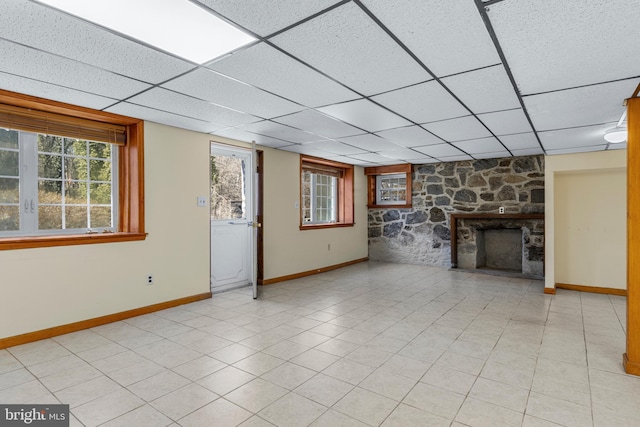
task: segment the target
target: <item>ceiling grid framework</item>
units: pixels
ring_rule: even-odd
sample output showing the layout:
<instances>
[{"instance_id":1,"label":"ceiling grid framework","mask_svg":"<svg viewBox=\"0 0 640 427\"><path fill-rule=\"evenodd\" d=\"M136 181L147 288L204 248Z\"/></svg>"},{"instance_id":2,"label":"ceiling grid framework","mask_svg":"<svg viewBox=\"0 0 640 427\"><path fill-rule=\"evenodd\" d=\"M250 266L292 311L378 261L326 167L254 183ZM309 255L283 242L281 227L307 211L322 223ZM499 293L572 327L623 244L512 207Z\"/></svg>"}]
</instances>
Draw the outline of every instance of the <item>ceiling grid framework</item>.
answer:
<instances>
[{"instance_id":1,"label":"ceiling grid framework","mask_svg":"<svg viewBox=\"0 0 640 427\"><path fill-rule=\"evenodd\" d=\"M537 154L559 154L625 148L625 144L607 144L603 133L616 126L624 110L623 102L640 82L640 45L626 42L640 39L640 8L631 0L579 2L496 0L393 0L272 0L186 0L248 32L258 40L227 55L199 65L33 0L4 0L0 23L0 88L122 114L177 127L362 166L450 161Z\"/></svg>"}]
</instances>

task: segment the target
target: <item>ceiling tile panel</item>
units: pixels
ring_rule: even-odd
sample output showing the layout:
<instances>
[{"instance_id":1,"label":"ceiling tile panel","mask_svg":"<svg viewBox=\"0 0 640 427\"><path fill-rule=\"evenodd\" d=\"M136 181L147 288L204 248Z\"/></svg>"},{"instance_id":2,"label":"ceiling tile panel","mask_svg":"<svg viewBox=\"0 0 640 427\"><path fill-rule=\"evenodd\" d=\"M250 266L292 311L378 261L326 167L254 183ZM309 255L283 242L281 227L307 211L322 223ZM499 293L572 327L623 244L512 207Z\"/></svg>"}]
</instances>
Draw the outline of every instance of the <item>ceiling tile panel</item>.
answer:
<instances>
[{"instance_id":1,"label":"ceiling tile panel","mask_svg":"<svg viewBox=\"0 0 640 427\"><path fill-rule=\"evenodd\" d=\"M134 42L105 30L98 26L39 4L23 0L3 0L0 16L0 37L120 74L152 83L159 83L194 67L192 64Z\"/></svg>"},{"instance_id":2,"label":"ceiling tile panel","mask_svg":"<svg viewBox=\"0 0 640 427\"><path fill-rule=\"evenodd\" d=\"M447 156L441 157L438 159L442 162L454 162L472 160L474 158L468 155L458 155L456 156Z\"/></svg>"},{"instance_id":3,"label":"ceiling tile panel","mask_svg":"<svg viewBox=\"0 0 640 427\"><path fill-rule=\"evenodd\" d=\"M476 159L489 159L498 158L511 157L511 155L507 150L503 149L498 151L493 152L477 153L472 155Z\"/></svg>"},{"instance_id":4,"label":"ceiling tile panel","mask_svg":"<svg viewBox=\"0 0 640 427\"><path fill-rule=\"evenodd\" d=\"M516 150L529 149L539 149L540 145L534 133L531 132L527 133L517 134L501 136L499 138L502 142L508 149L512 151Z\"/></svg>"},{"instance_id":5,"label":"ceiling tile panel","mask_svg":"<svg viewBox=\"0 0 640 427\"><path fill-rule=\"evenodd\" d=\"M314 142L310 143L304 145L306 145L319 150L336 155L347 155L364 154L368 152L365 150L339 142L330 140L325 140L323 141Z\"/></svg>"},{"instance_id":6,"label":"ceiling tile panel","mask_svg":"<svg viewBox=\"0 0 640 427\"><path fill-rule=\"evenodd\" d=\"M443 139L447 141L458 141L470 139L476 139L491 136L490 132L473 116L469 116L426 124L421 126Z\"/></svg>"},{"instance_id":7,"label":"ceiling tile panel","mask_svg":"<svg viewBox=\"0 0 640 427\"><path fill-rule=\"evenodd\" d=\"M356 128L319 112L314 110L305 110L300 112L274 119L274 121L297 128L306 130L328 138L336 138L352 136L365 133L364 131Z\"/></svg>"},{"instance_id":8,"label":"ceiling tile panel","mask_svg":"<svg viewBox=\"0 0 640 427\"><path fill-rule=\"evenodd\" d=\"M64 87L10 74L0 73L0 89L6 90L66 103L100 110L114 104L117 100Z\"/></svg>"},{"instance_id":9,"label":"ceiling tile panel","mask_svg":"<svg viewBox=\"0 0 640 427\"><path fill-rule=\"evenodd\" d=\"M632 79L617 82L531 96L524 97L524 101L536 130L541 131L581 126L594 125L607 122L618 121L626 108L622 105L625 99L631 96L640 79Z\"/></svg>"},{"instance_id":10,"label":"ceiling tile panel","mask_svg":"<svg viewBox=\"0 0 640 427\"><path fill-rule=\"evenodd\" d=\"M610 144L609 145L607 149L608 150L618 150L627 149L627 143L625 142L626 143Z\"/></svg>"},{"instance_id":11,"label":"ceiling tile panel","mask_svg":"<svg viewBox=\"0 0 640 427\"><path fill-rule=\"evenodd\" d=\"M627 42L640 39L640 10L635 0L564 1L550 0L530 1L503 1L490 6L488 14L514 76L522 93L530 94L608 81L640 75L640 44Z\"/></svg>"},{"instance_id":12,"label":"ceiling tile panel","mask_svg":"<svg viewBox=\"0 0 640 427\"><path fill-rule=\"evenodd\" d=\"M134 117L153 122L204 133L209 133L219 128L219 125L213 125L207 122L166 112L124 102L122 102L104 110L109 112Z\"/></svg>"},{"instance_id":13,"label":"ceiling tile panel","mask_svg":"<svg viewBox=\"0 0 640 427\"><path fill-rule=\"evenodd\" d=\"M422 123L435 121L468 115L469 111L452 96L436 81L431 81L420 84L385 93L371 98L375 101L417 123Z\"/></svg>"},{"instance_id":14,"label":"ceiling tile panel","mask_svg":"<svg viewBox=\"0 0 640 427\"><path fill-rule=\"evenodd\" d=\"M356 160L346 156L336 155L325 155L323 158L343 163L352 164L356 161Z\"/></svg>"},{"instance_id":15,"label":"ceiling tile panel","mask_svg":"<svg viewBox=\"0 0 640 427\"><path fill-rule=\"evenodd\" d=\"M488 138L483 138L479 139L469 140L458 142L452 143L457 147L466 152L473 155L484 153L503 151L509 154L495 137L490 137Z\"/></svg>"},{"instance_id":16,"label":"ceiling tile panel","mask_svg":"<svg viewBox=\"0 0 640 427\"><path fill-rule=\"evenodd\" d=\"M376 134L385 139L403 147L412 147L436 144L440 144L444 142L442 139L430 133L420 126L413 126L405 127L376 132Z\"/></svg>"},{"instance_id":17,"label":"ceiling tile panel","mask_svg":"<svg viewBox=\"0 0 640 427\"><path fill-rule=\"evenodd\" d=\"M125 77L87 65L46 53L32 48L28 48L17 44L0 40L0 71L36 80L107 97L116 98L125 98L150 87L150 85Z\"/></svg>"},{"instance_id":18,"label":"ceiling tile panel","mask_svg":"<svg viewBox=\"0 0 640 427\"><path fill-rule=\"evenodd\" d=\"M386 149L400 148L400 147L378 136L371 134L364 134L366 135L352 136L354 137L341 138L340 142L360 148L364 150L372 152L379 151Z\"/></svg>"},{"instance_id":19,"label":"ceiling tile panel","mask_svg":"<svg viewBox=\"0 0 640 427\"><path fill-rule=\"evenodd\" d=\"M496 136L512 134L530 132L532 131L531 127L522 109L516 109L514 110L503 111L483 114L477 116Z\"/></svg>"},{"instance_id":20,"label":"ceiling tile panel","mask_svg":"<svg viewBox=\"0 0 640 427\"><path fill-rule=\"evenodd\" d=\"M602 151L606 149L607 145L593 145L595 146L581 147L569 148L553 150L548 150L547 153L549 155L574 154L575 153L589 152Z\"/></svg>"},{"instance_id":21,"label":"ceiling tile panel","mask_svg":"<svg viewBox=\"0 0 640 427\"><path fill-rule=\"evenodd\" d=\"M499 57L474 2L469 0L392 0L363 0L363 2L410 50L414 52L427 67L439 77L499 63Z\"/></svg>"},{"instance_id":22,"label":"ceiling tile panel","mask_svg":"<svg viewBox=\"0 0 640 427\"><path fill-rule=\"evenodd\" d=\"M328 153L306 145L295 144L280 148L283 150L297 153L321 158Z\"/></svg>"},{"instance_id":23,"label":"ceiling tile panel","mask_svg":"<svg viewBox=\"0 0 640 427\"><path fill-rule=\"evenodd\" d=\"M539 148L523 149L515 150L511 150L514 157L521 156L538 155L545 154L541 147L537 147Z\"/></svg>"},{"instance_id":24,"label":"ceiling tile panel","mask_svg":"<svg viewBox=\"0 0 640 427\"><path fill-rule=\"evenodd\" d=\"M546 151L569 148L593 146L607 144L604 138L605 131L613 127L615 127L616 123L609 123L609 124L590 126L559 130L554 131L540 132L538 134Z\"/></svg>"},{"instance_id":25,"label":"ceiling tile panel","mask_svg":"<svg viewBox=\"0 0 640 427\"><path fill-rule=\"evenodd\" d=\"M207 69L198 69L162 85L167 88L232 109L265 118L269 118L292 113L304 109L301 106L253 87L228 78Z\"/></svg>"},{"instance_id":26,"label":"ceiling tile panel","mask_svg":"<svg viewBox=\"0 0 640 427\"><path fill-rule=\"evenodd\" d=\"M379 151L378 154L390 158L409 162L414 160L423 158L425 153L420 153L410 149L406 148L399 148L401 149L385 150Z\"/></svg>"},{"instance_id":27,"label":"ceiling tile panel","mask_svg":"<svg viewBox=\"0 0 640 427\"><path fill-rule=\"evenodd\" d=\"M415 150L425 154L432 157L438 158L452 156L457 156L464 155L464 153L454 146L445 143L445 144L432 145L423 147L418 147L412 148Z\"/></svg>"},{"instance_id":28,"label":"ceiling tile panel","mask_svg":"<svg viewBox=\"0 0 640 427\"><path fill-rule=\"evenodd\" d=\"M129 99L128 102L174 113L206 121L213 123L217 123L221 126L235 126L260 121L260 118L222 107L191 97L164 89L160 88L155 88Z\"/></svg>"},{"instance_id":29,"label":"ceiling tile panel","mask_svg":"<svg viewBox=\"0 0 640 427\"><path fill-rule=\"evenodd\" d=\"M393 159L374 153L368 153L364 154L361 154L349 156L350 157L367 162L374 163L389 163L391 160L392 164L394 159Z\"/></svg>"},{"instance_id":30,"label":"ceiling tile panel","mask_svg":"<svg viewBox=\"0 0 640 427\"><path fill-rule=\"evenodd\" d=\"M324 139L320 136L305 132L282 124L269 121L264 121L255 123L244 126L241 128L247 131L264 135L275 138L300 144L321 140Z\"/></svg>"},{"instance_id":31,"label":"ceiling tile panel","mask_svg":"<svg viewBox=\"0 0 640 427\"><path fill-rule=\"evenodd\" d=\"M261 0L195 0L237 24L262 36L266 36L287 27L336 3L336 0L271 0L267 1Z\"/></svg>"},{"instance_id":32,"label":"ceiling tile panel","mask_svg":"<svg viewBox=\"0 0 640 427\"><path fill-rule=\"evenodd\" d=\"M354 90L366 95L371 95L424 81L431 77L354 3L350 2L271 39L273 43Z\"/></svg>"},{"instance_id":33,"label":"ceiling tile panel","mask_svg":"<svg viewBox=\"0 0 640 427\"><path fill-rule=\"evenodd\" d=\"M421 158L412 160L411 163L414 164L418 165L419 164L438 163L440 162L440 160L430 157L423 157Z\"/></svg>"},{"instance_id":34,"label":"ceiling tile panel","mask_svg":"<svg viewBox=\"0 0 640 427\"><path fill-rule=\"evenodd\" d=\"M345 122L366 130L372 132L410 125L410 122L366 99L358 100L319 108L318 110Z\"/></svg>"},{"instance_id":35,"label":"ceiling tile panel","mask_svg":"<svg viewBox=\"0 0 640 427\"><path fill-rule=\"evenodd\" d=\"M275 148L279 148L293 144L291 142L269 137L264 135L257 134L249 132L236 128L227 128L213 132L213 134L223 137L245 142L250 143L254 140L259 145Z\"/></svg>"},{"instance_id":36,"label":"ceiling tile panel","mask_svg":"<svg viewBox=\"0 0 640 427\"><path fill-rule=\"evenodd\" d=\"M276 94L309 107L316 107L359 98L357 94L334 81L326 77L265 43L261 43L231 55L209 65L208 67L225 75Z\"/></svg>"},{"instance_id":37,"label":"ceiling tile panel","mask_svg":"<svg viewBox=\"0 0 640 427\"><path fill-rule=\"evenodd\" d=\"M520 108L520 104L516 94L503 66L499 65L444 78L442 81L460 100L476 114L516 108Z\"/></svg>"}]
</instances>

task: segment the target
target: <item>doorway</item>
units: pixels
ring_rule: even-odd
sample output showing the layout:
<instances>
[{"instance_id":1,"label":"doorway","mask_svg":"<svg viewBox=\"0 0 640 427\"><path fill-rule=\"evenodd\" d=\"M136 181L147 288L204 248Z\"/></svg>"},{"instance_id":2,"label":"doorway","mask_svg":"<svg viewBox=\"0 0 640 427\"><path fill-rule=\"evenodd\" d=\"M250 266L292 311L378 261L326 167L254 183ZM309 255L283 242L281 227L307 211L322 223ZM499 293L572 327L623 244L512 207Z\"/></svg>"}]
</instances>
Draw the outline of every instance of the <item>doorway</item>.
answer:
<instances>
[{"instance_id":1,"label":"doorway","mask_svg":"<svg viewBox=\"0 0 640 427\"><path fill-rule=\"evenodd\" d=\"M261 212L255 211L261 204L261 185L261 174L251 173L259 169L254 165L252 150L212 143L210 155L211 198L210 209L211 233L211 291L214 293L259 283L261 269L261 247L262 235L260 226ZM256 157L261 160L261 155Z\"/></svg>"}]
</instances>

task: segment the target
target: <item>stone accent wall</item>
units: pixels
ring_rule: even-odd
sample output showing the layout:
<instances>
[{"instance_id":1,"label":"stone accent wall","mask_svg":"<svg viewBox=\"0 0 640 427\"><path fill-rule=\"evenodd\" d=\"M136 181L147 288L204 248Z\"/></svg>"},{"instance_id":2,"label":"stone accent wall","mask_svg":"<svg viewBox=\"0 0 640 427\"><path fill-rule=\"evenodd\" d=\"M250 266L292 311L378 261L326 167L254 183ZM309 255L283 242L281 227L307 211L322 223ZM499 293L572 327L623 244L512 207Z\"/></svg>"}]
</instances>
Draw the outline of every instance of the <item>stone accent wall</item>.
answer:
<instances>
[{"instance_id":1,"label":"stone accent wall","mask_svg":"<svg viewBox=\"0 0 640 427\"><path fill-rule=\"evenodd\" d=\"M450 234L449 213L498 213L500 207L504 207L506 213L544 213L544 156L527 156L519 157L418 165L413 165L412 184L413 207L409 209L370 209L368 213L369 249L369 258L374 260L450 267Z\"/></svg>"}]
</instances>

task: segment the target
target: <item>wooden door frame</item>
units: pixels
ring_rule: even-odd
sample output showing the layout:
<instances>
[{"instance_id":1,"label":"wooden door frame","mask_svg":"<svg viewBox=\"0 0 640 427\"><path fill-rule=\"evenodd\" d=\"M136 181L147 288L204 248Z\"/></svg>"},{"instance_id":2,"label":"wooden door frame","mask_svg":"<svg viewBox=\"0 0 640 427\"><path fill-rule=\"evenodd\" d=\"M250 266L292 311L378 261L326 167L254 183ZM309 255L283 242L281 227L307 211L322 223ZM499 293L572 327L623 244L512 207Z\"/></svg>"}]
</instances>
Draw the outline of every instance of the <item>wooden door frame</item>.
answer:
<instances>
[{"instance_id":1,"label":"wooden door frame","mask_svg":"<svg viewBox=\"0 0 640 427\"><path fill-rule=\"evenodd\" d=\"M626 352L623 356L623 364L626 373L640 376L640 231L640 100L637 96L640 91L640 84L632 96L627 102L627 125L628 129L627 146L627 309Z\"/></svg>"},{"instance_id":2,"label":"wooden door frame","mask_svg":"<svg viewBox=\"0 0 640 427\"><path fill-rule=\"evenodd\" d=\"M256 171L258 176L257 183L257 187L255 190L257 193L256 220L260 225L257 230L257 275L256 279L259 286L263 284L264 271L263 240L263 232L265 225L263 211L264 204L263 201L264 175L264 154L263 150L256 150L256 154L257 158L255 160L257 166Z\"/></svg>"}]
</instances>

